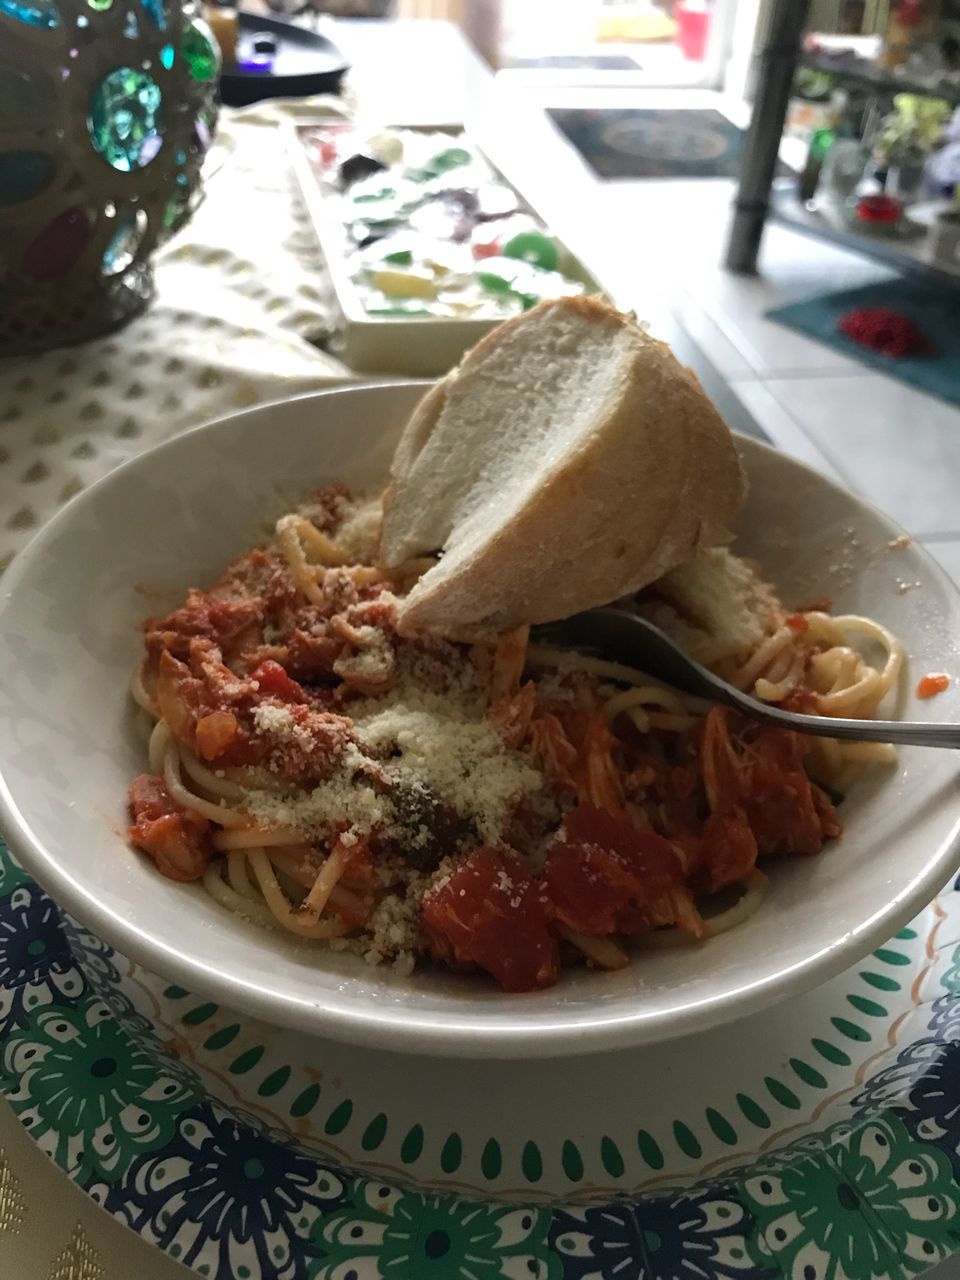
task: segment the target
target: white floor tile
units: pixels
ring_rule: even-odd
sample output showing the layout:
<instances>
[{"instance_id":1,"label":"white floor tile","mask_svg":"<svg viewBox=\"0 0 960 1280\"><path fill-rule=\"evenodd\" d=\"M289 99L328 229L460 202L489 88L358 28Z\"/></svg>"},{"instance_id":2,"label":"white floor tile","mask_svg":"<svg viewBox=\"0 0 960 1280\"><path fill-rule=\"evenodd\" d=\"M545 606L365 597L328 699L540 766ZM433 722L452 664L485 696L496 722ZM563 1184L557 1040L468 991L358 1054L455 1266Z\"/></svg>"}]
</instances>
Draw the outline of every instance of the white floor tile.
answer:
<instances>
[{"instance_id":1,"label":"white floor tile","mask_svg":"<svg viewBox=\"0 0 960 1280\"><path fill-rule=\"evenodd\" d=\"M762 382L754 380L742 381L731 381L731 388L751 415L773 444L785 452L840 483L849 483L844 475L816 445Z\"/></svg>"},{"instance_id":2,"label":"white floor tile","mask_svg":"<svg viewBox=\"0 0 960 1280\"><path fill-rule=\"evenodd\" d=\"M679 321L721 375L728 380L752 378L756 376L754 369L731 339L714 319L710 317L701 302L687 296L677 302L674 309Z\"/></svg>"},{"instance_id":3,"label":"white floor tile","mask_svg":"<svg viewBox=\"0 0 960 1280\"><path fill-rule=\"evenodd\" d=\"M923 544L926 548L939 562L944 569L956 582L960 587L960 538L947 541L928 541Z\"/></svg>"},{"instance_id":4,"label":"white floor tile","mask_svg":"<svg viewBox=\"0 0 960 1280\"><path fill-rule=\"evenodd\" d=\"M960 410L877 373L851 377L770 379L765 383L774 397L854 488L916 535L960 531Z\"/></svg>"}]
</instances>

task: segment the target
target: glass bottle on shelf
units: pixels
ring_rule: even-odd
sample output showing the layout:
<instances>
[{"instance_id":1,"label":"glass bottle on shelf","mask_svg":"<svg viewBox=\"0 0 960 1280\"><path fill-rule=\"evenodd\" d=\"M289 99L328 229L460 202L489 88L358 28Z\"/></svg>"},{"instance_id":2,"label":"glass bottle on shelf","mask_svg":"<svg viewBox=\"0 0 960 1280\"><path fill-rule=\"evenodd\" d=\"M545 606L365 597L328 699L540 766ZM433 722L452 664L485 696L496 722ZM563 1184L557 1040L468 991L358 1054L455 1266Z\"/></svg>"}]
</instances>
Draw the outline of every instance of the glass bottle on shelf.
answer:
<instances>
[{"instance_id":1,"label":"glass bottle on shelf","mask_svg":"<svg viewBox=\"0 0 960 1280\"><path fill-rule=\"evenodd\" d=\"M862 139L864 102L852 94L844 103L836 129L836 136L823 161L820 179L820 193L825 203L835 211L842 212L855 195L863 178L869 158L869 152Z\"/></svg>"}]
</instances>

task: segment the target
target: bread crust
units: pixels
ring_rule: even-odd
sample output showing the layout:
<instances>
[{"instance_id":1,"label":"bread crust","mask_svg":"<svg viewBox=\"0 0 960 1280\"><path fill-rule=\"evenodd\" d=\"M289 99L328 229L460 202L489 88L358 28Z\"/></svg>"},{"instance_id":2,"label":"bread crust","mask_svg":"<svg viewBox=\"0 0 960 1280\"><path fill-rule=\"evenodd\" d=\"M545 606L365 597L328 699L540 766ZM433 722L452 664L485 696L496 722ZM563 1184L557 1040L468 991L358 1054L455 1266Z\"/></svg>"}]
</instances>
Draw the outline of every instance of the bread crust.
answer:
<instances>
[{"instance_id":1,"label":"bread crust","mask_svg":"<svg viewBox=\"0 0 960 1280\"><path fill-rule=\"evenodd\" d=\"M692 373L680 365L666 345L646 335L635 322L598 299L550 301L490 332L468 355L460 367L427 393L418 405L398 447L385 500L383 558L393 563L403 540L391 525L391 502L438 421L453 380L465 376L520 324L537 323L537 313L559 306L585 323L629 334L628 357L587 438L563 455L516 513L491 532L468 559L452 568L442 560L424 575L401 606L398 623L401 634L432 632L458 639L474 639L530 623L553 620L636 591L683 561L696 548L729 540L728 529L746 494L745 476L731 434ZM448 549L456 545L456 526L445 543Z\"/></svg>"}]
</instances>

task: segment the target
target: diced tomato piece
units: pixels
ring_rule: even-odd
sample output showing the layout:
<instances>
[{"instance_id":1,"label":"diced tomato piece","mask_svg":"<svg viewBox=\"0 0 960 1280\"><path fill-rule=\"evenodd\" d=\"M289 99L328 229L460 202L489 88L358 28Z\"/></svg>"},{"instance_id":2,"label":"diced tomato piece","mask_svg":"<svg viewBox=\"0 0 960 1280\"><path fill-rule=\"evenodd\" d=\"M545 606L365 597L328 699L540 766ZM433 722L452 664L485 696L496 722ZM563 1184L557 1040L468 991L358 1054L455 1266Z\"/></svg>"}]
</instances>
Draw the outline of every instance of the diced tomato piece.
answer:
<instances>
[{"instance_id":1,"label":"diced tomato piece","mask_svg":"<svg viewBox=\"0 0 960 1280\"><path fill-rule=\"evenodd\" d=\"M133 843L151 856L162 874L177 881L191 881L202 877L213 855L209 834L210 823L199 815L183 808L170 796L161 777L142 773L133 782L129 791L129 804L134 823L129 829L129 837Z\"/></svg>"},{"instance_id":2,"label":"diced tomato piece","mask_svg":"<svg viewBox=\"0 0 960 1280\"><path fill-rule=\"evenodd\" d=\"M762 854L781 853L812 855L821 851L825 836L820 813L814 801L811 782L803 767L802 759L808 748L797 733L776 729L763 729L749 745L755 761L745 777L741 805Z\"/></svg>"},{"instance_id":3,"label":"diced tomato piece","mask_svg":"<svg viewBox=\"0 0 960 1280\"><path fill-rule=\"evenodd\" d=\"M726 814L711 814L704 826L700 841L697 882L706 892L711 893L742 880L755 868L758 855L757 842L742 810L735 808Z\"/></svg>"},{"instance_id":4,"label":"diced tomato piece","mask_svg":"<svg viewBox=\"0 0 960 1280\"><path fill-rule=\"evenodd\" d=\"M277 697L284 701L296 703L304 703L308 700L303 689L296 681L292 680L282 666L274 660L268 659L260 664L250 677L259 684L260 693Z\"/></svg>"},{"instance_id":5,"label":"diced tomato piece","mask_svg":"<svg viewBox=\"0 0 960 1280\"><path fill-rule=\"evenodd\" d=\"M436 958L467 967L478 967L490 973L506 992L526 992L554 984L559 966L558 944L550 931L548 912L540 887L519 863L485 847L471 854L444 883L429 892L422 901L421 923Z\"/></svg>"},{"instance_id":6,"label":"diced tomato piece","mask_svg":"<svg viewBox=\"0 0 960 1280\"><path fill-rule=\"evenodd\" d=\"M806 616L802 613L794 613L787 616L785 620L785 625L797 635L806 633L809 629L810 624Z\"/></svg>"},{"instance_id":7,"label":"diced tomato piece","mask_svg":"<svg viewBox=\"0 0 960 1280\"><path fill-rule=\"evenodd\" d=\"M630 822L590 805L580 805L565 817L561 836L551 849L544 868L544 879L558 919L575 931L596 935L638 932L655 924L674 923L688 895L679 857L669 842L650 830L638 830Z\"/></svg>"},{"instance_id":8,"label":"diced tomato piece","mask_svg":"<svg viewBox=\"0 0 960 1280\"><path fill-rule=\"evenodd\" d=\"M228 748L237 736L239 727L237 718L233 713L225 711L215 711L204 716L198 720L196 728L196 737L198 749L202 758L209 761L216 759Z\"/></svg>"}]
</instances>

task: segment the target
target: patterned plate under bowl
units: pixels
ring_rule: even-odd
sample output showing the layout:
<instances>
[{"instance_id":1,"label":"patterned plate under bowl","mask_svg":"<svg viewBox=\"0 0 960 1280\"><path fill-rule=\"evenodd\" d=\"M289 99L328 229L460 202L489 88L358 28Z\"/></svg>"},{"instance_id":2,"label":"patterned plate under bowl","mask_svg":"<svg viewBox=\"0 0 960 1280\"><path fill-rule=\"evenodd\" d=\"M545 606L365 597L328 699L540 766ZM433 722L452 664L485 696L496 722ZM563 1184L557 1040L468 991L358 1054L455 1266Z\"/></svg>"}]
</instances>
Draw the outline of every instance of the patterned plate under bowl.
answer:
<instances>
[{"instance_id":1,"label":"patterned plate under bowl","mask_svg":"<svg viewBox=\"0 0 960 1280\"><path fill-rule=\"evenodd\" d=\"M387 1055L305 1040L192 998L135 967L68 919L6 855L0 863L0 1087L24 1125L58 1166L110 1213L201 1275L224 1280L530 1280L684 1279L878 1280L915 1275L960 1248L960 895L954 886L886 947L818 991L722 1031L649 1049L562 1062L468 1064Z\"/></svg>"}]
</instances>

